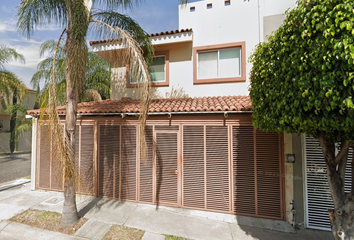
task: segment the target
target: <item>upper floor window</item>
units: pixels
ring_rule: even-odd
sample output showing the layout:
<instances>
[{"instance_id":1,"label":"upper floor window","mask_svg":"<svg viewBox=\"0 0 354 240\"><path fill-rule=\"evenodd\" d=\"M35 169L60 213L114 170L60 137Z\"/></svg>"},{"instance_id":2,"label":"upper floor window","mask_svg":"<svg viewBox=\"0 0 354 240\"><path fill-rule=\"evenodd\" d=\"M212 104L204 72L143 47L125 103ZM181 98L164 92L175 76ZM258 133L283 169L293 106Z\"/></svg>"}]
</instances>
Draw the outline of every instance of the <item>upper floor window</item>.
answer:
<instances>
[{"instance_id":1,"label":"upper floor window","mask_svg":"<svg viewBox=\"0 0 354 240\"><path fill-rule=\"evenodd\" d=\"M156 52L151 65L150 65L148 69L152 85L153 86L169 86L169 52L167 51L164 51L160 52ZM132 87L140 82L141 82L141 78L139 78L133 77L132 71L135 71L132 69L130 69L129 75L127 80L128 80L127 88L128 87Z\"/></svg>"},{"instance_id":2,"label":"upper floor window","mask_svg":"<svg viewBox=\"0 0 354 240\"><path fill-rule=\"evenodd\" d=\"M155 55L153 59L153 61L150 67L149 68L149 72L151 80L152 83L157 82L165 82L166 80L166 56L164 55L157 56Z\"/></svg>"},{"instance_id":3,"label":"upper floor window","mask_svg":"<svg viewBox=\"0 0 354 240\"><path fill-rule=\"evenodd\" d=\"M244 54L245 43L244 42L240 43L236 43L217 45L205 47L200 47L194 48L194 84L220 83L245 81L245 52Z\"/></svg>"}]
</instances>

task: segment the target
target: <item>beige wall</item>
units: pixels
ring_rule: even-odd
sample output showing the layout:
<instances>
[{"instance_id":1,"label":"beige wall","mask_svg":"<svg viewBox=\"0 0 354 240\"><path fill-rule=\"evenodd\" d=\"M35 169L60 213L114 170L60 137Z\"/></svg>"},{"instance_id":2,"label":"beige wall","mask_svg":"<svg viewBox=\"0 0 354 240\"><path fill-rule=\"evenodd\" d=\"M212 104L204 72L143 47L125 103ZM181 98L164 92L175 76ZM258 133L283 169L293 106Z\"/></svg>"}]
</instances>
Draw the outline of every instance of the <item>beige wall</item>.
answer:
<instances>
[{"instance_id":1,"label":"beige wall","mask_svg":"<svg viewBox=\"0 0 354 240\"><path fill-rule=\"evenodd\" d=\"M286 221L293 225L294 225L294 221L292 209L293 205L289 203L292 203L294 199L294 190L293 192L294 186L293 167L293 163L287 163L286 160L286 155L289 154L293 154L292 134L289 134L285 133L284 136L284 154L285 164L284 162L285 168L285 197L286 217Z\"/></svg>"},{"instance_id":2,"label":"beige wall","mask_svg":"<svg viewBox=\"0 0 354 240\"><path fill-rule=\"evenodd\" d=\"M36 99L36 91L28 90L27 91L27 95L23 97L21 104L29 110L33 109L34 107L34 106Z\"/></svg>"},{"instance_id":3,"label":"beige wall","mask_svg":"<svg viewBox=\"0 0 354 240\"><path fill-rule=\"evenodd\" d=\"M155 47L155 52L169 50L169 81L170 83L168 87L152 87L151 91L152 91L151 98L162 98L166 96L166 93L170 93L173 89L178 89L182 92L186 92L186 89L182 86L193 86L193 82L192 55L192 42L184 42L182 43L169 44L159 45ZM115 100L119 100L123 97L130 97L134 99L139 98L139 92L137 88L127 88L126 85L126 74L127 70L124 64L121 64L117 66L112 66L111 96L111 99Z\"/></svg>"},{"instance_id":4,"label":"beige wall","mask_svg":"<svg viewBox=\"0 0 354 240\"><path fill-rule=\"evenodd\" d=\"M2 114L4 115L0 115L0 121L2 120L3 125L3 129L0 132L0 153L6 153L10 152L10 125L11 115ZM17 142L15 151L22 151L27 152L31 151L31 132L21 135L19 141ZM21 104L28 109L33 109L35 103L36 97L36 91L31 90L27 90L27 95L24 96L22 100Z\"/></svg>"},{"instance_id":5,"label":"beige wall","mask_svg":"<svg viewBox=\"0 0 354 240\"><path fill-rule=\"evenodd\" d=\"M8 132L0 132L0 153L9 153L10 151L9 141L10 139L10 133Z\"/></svg>"}]
</instances>

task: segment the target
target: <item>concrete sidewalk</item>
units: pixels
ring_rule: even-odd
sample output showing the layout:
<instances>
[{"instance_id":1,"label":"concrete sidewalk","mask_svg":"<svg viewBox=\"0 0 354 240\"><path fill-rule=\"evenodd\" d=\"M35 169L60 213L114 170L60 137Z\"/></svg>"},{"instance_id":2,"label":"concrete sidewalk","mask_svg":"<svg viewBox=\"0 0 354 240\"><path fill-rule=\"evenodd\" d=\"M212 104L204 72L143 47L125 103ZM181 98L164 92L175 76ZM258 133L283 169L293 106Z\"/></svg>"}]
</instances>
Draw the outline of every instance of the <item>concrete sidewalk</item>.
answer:
<instances>
[{"instance_id":1,"label":"concrete sidewalk","mask_svg":"<svg viewBox=\"0 0 354 240\"><path fill-rule=\"evenodd\" d=\"M163 235L170 235L193 239L216 239L229 240L235 239L249 240L253 239L266 240L280 240L284 239L291 240L301 239L320 240L334 239L329 232L309 230L301 230L296 233L292 227L284 222L223 214L177 208L163 207L158 207L151 205L105 199L88 196L77 196L79 215L89 219L73 236L36 228L9 221L11 217L28 209L36 209L61 213L63 201L63 194L57 192L31 191L28 183L21 184L21 180L16 183L9 183L5 186L0 184L0 239L10 240L19 239L93 239L101 240L113 224L145 230L143 240L154 240L165 239ZM254 227L256 225L264 228ZM268 229L276 229L276 231Z\"/></svg>"}]
</instances>

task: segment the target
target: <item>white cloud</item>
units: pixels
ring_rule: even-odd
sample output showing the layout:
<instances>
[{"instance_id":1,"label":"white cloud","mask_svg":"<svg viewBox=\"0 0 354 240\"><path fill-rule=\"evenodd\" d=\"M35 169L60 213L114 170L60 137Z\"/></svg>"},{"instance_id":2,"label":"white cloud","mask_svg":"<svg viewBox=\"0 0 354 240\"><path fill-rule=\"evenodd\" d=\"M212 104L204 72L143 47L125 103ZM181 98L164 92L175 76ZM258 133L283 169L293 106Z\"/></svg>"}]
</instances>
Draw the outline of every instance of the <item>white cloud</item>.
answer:
<instances>
[{"instance_id":1,"label":"white cloud","mask_svg":"<svg viewBox=\"0 0 354 240\"><path fill-rule=\"evenodd\" d=\"M39 31L57 31L61 29L61 28L54 24L45 24L41 26L40 26L35 30Z\"/></svg>"},{"instance_id":2,"label":"white cloud","mask_svg":"<svg viewBox=\"0 0 354 240\"><path fill-rule=\"evenodd\" d=\"M39 61L39 52L40 44L36 43L28 42L29 43L24 42L20 45L12 45L9 47L15 48L18 53L22 54L25 58L26 62L25 65L17 61L13 61L9 63L9 65L14 66L24 66L28 68L36 69L37 65L37 64Z\"/></svg>"},{"instance_id":3,"label":"white cloud","mask_svg":"<svg viewBox=\"0 0 354 240\"><path fill-rule=\"evenodd\" d=\"M0 32L13 32L17 31L15 23L7 21L1 21L0 24Z\"/></svg>"}]
</instances>

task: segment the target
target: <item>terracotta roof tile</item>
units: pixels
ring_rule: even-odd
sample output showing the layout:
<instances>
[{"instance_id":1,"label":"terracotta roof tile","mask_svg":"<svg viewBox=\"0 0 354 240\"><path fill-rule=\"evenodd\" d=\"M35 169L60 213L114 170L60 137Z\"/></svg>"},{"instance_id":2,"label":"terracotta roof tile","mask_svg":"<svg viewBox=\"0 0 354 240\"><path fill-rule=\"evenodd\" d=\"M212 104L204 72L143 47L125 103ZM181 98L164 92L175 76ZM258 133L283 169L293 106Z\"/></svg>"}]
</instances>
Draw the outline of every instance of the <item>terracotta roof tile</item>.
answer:
<instances>
[{"instance_id":1,"label":"terracotta roof tile","mask_svg":"<svg viewBox=\"0 0 354 240\"><path fill-rule=\"evenodd\" d=\"M182 29L180 30L175 30L157 33L152 34L148 34L149 37L155 37L167 35L171 35L180 33L189 32L193 32L192 29ZM97 44L99 44L113 42L120 41L117 39L107 39L109 40L105 40L91 41L89 42L91 46Z\"/></svg>"},{"instance_id":2,"label":"terracotta roof tile","mask_svg":"<svg viewBox=\"0 0 354 240\"><path fill-rule=\"evenodd\" d=\"M206 97L163 99L152 99L150 103L149 110L150 113L159 112L167 112L171 113L182 112L203 112L226 111L251 111L251 100L249 96L222 96L217 97ZM119 114L122 113L140 113L140 101L135 99L127 98L123 98L120 100L105 100L94 102L78 103L78 114L92 114L115 113ZM41 110L37 109L35 110L29 110L28 115L39 115ZM57 108L59 114L65 114L66 110L66 106L61 106Z\"/></svg>"}]
</instances>

